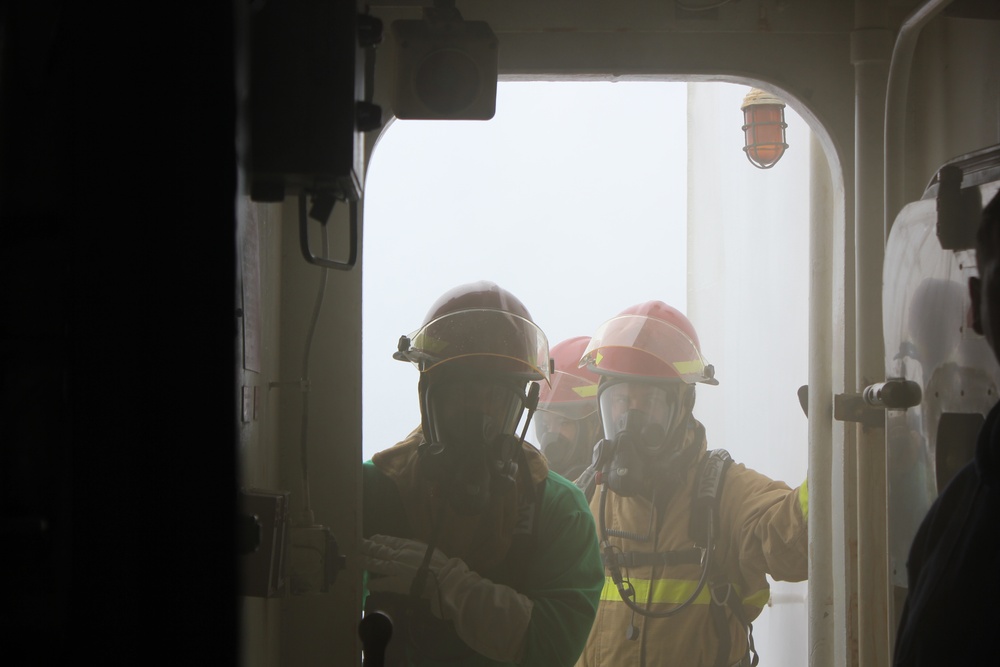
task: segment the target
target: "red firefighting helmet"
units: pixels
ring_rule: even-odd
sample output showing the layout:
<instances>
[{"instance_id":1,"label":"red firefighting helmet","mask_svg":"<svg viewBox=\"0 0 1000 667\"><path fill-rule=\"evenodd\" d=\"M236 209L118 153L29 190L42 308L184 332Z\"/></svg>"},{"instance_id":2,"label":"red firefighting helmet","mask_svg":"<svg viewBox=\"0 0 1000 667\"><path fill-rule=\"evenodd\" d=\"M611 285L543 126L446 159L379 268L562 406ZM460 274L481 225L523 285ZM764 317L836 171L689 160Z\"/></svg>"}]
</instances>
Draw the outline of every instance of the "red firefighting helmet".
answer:
<instances>
[{"instance_id":1,"label":"red firefighting helmet","mask_svg":"<svg viewBox=\"0 0 1000 667\"><path fill-rule=\"evenodd\" d=\"M541 382L538 409L554 413L568 419L581 419L595 412L597 408L597 388L600 377L588 368L578 365L591 338L584 336L579 336L562 341L551 348L554 370L549 384Z\"/></svg>"},{"instance_id":2,"label":"red firefighting helmet","mask_svg":"<svg viewBox=\"0 0 1000 667\"><path fill-rule=\"evenodd\" d=\"M583 354L580 365L601 376L622 379L642 379L654 381L718 384L714 377L714 369L702 356L697 333L688 318L678 310L660 301L648 301L628 308L602 325L591 339Z\"/></svg>"}]
</instances>

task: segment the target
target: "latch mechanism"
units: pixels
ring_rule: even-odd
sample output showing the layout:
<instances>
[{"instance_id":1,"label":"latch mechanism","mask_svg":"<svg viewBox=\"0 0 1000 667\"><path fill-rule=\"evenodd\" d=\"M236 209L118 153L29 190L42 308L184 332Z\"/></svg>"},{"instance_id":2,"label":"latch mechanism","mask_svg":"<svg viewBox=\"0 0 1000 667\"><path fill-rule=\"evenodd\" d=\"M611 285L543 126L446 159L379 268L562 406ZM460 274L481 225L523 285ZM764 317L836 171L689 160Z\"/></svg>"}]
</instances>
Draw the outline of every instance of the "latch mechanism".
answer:
<instances>
[{"instance_id":1,"label":"latch mechanism","mask_svg":"<svg viewBox=\"0 0 1000 667\"><path fill-rule=\"evenodd\" d=\"M834 398L834 418L840 421L851 422L858 422L867 427L884 427L885 423L884 410L895 409L905 410L920 404L922 397L922 391L920 385L913 381L902 378L890 378L883 382L867 386L861 393L837 394Z\"/></svg>"}]
</instances>

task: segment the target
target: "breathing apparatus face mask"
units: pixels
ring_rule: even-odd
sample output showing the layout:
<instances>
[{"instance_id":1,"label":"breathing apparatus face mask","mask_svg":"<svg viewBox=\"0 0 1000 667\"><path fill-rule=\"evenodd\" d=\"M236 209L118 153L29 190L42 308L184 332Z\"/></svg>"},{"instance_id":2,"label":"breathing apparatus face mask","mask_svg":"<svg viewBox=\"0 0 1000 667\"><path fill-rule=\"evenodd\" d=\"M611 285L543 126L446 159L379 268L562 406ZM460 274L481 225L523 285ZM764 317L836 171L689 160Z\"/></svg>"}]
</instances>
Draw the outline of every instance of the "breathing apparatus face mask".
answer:
<instances>
[{"instance_id":1,"label":"breathing apparatus face mask","mask_svg":"<svg viewBox=\"0 0 1000 667\"><path fill-rule=\"evenodd\" d=\"M685 420L690 411L689 392L694 390L684 385L659 385L637 382L619 382L601 387L599 402L606 441L612 444L613 453L607 472L607 484L620 496L651 495L657 482L669 474L683 442Z\"/></svg>"},{"instance_id":2,"label":"breathing apparatus face mask","mask_svg":"<svg viewBox=\"0 0 1000 667\"><path fill-rule=\"evenodd\" d=\"M595 410L591 410L590 414L579 418L571 418L558 413L540 408L533 418L538 447L546 458L551 470L572 480L591 463L593 449L597 439L597 414Z\"/></svg>"},{"instance_id":3,"label":"breathing apparatus face mask","mask_svg":"<svg viewBox=\"0 0 1000 667\"><path fill-rule=\"evenodd\" d=\"M512 485L516 467L512 460L516 453L517 441L514 432L524 407L523 384L510 381L477 379L457 377L430 382L422 390L422 406L425 428L425 442L421 447L421 473L437 483L454 510L463 514L478 514L485 509L494 493L506 491Z\"/></svg>"}]
</instances>

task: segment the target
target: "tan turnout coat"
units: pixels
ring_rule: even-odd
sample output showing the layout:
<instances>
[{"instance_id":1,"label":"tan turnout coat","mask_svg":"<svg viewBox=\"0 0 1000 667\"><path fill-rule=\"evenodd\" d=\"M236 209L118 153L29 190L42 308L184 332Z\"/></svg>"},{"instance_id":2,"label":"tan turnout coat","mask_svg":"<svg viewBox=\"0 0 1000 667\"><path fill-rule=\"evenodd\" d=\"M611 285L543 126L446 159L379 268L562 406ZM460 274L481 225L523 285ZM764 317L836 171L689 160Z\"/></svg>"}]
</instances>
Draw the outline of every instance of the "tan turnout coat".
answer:
<instances>
[{"instance_id":1,"label":"tan turnout coat","mask_svg":"<svg viewBox=\"0 0 1000 667\"><path fill-rule=\"evenodd\" d=\"M755 620L770 597L766 573L776 580L801 581L807 577L807 491L805 483L796 490L734 462L728 469L719 501L720 521L716 534L714 584L733 583L733 594L741 596L746 619ZM598 614L578 667L709 667L716 664L719 636L710 614L710 590L707 585L688 608L669 618L648 618L635 613L623 602L609 574L603 591ZM698 465L694 465L661 516L653 516L652 538L645 542L618 537L609 538L610 543L623 552L656 552L685 550L695 546L690 533L691 507L698 475L707 454L707 443L703 426L698 422L688 433L689 444L699 448ZM701 572L700 564L667 565L634 566L622 571L635 589L639 606L653 610L668 610L687 599L695 589ZM647 535L653 510L649 501L639 497L624 498L608 490L605 511L606 528ZM737 665L746 654L748 643L745 630L730 609L726 608L731 647L725 665ZM603 487L599 485L589 505L598 521ZM637 639L626 639L630 623L639 628ZM719 587L716 594L724 595L725 587Z\"/></svg>"}]
</instances>

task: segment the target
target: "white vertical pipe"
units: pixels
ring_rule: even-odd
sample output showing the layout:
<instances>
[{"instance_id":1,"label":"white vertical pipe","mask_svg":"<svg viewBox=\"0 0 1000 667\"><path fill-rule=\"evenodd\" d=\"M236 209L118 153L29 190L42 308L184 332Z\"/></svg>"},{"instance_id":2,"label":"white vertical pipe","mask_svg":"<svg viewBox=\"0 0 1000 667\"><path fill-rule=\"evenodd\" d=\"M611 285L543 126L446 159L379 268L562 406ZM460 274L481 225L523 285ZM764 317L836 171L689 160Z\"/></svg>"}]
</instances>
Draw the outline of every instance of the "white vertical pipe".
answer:
<instances>
[{"instance_id":1,"label":"white vertical pipe","mask_svg":"<svg viewBox=\"0 0 1000 667\"><path fill-rule=\"evenodd\" d=\"M895 217L905 204L905 191L902 165L905 159L905 115L911 66L917 40L924 26L953 0L928 0L908 16L901 25L894 44L889 67L886 96L884 165L885 175L884 234L887 239Z\"/></svg>"},{"instance_id":2,"label":"white vertical pipe","mask_svg":"<svg viewBox=\"0 0 1000 667\"><path fill-rule=\"evenodd\" d=\"M808 639L809 667L832 667L835 663L837 632L836 614L837 606L833 572L835 568L833 514L832 396L833 378L832 368L833 330L833 223L832 183L828 160L815 134L811 134L809 272L809 439L808 481L810 504L809 508Z\"/></svg>"},{"instance_id":3,"label":"white vertical pipe","mask_svg":"<svg viewBox=\"0 0 1000 667\"><path fill-rule=\"evenodd\" d=\"M855 234L856 279L857 392L884 377L881 289L884 248L884 115L891 37L887 29L886 3L858 0L855 4L855 29L851 35L851 56L855 71ZM857 424L857 490L858 658L861 667L877 667L889 664L892 634L888 568L885 426L867 427Z\"/></svg>"}]
</instances>

